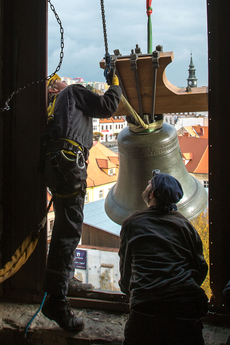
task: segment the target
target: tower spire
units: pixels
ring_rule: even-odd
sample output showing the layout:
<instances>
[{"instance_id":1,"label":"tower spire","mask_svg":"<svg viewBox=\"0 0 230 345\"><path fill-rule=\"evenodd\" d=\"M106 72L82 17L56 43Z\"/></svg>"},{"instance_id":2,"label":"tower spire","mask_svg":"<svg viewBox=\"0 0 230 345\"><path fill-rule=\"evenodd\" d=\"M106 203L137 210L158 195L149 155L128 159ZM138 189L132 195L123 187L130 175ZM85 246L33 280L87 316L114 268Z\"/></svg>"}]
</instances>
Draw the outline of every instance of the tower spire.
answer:
<instances>
[{"instance_id":1,"label":"tower spire","mask_svg":"<svg viewBox=\"0 0 230 345\"><path fill-rule=\"evenodd\" d=\"M197 87L197 83L196 72L195 74L196 70L193 62L192 53L191 53L189 69L188 68L189 74L187 81L187 85L188 89L190 86L190 88Z\"/></svg>"}]
</instances>

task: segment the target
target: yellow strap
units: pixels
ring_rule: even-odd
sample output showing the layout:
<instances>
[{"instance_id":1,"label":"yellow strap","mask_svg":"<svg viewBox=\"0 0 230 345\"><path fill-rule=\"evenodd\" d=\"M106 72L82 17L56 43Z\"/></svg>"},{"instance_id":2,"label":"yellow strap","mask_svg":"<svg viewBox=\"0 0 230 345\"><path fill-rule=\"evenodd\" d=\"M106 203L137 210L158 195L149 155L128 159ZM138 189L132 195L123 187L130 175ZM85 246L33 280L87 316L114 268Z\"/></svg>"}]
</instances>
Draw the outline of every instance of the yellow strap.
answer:
<instances>
[{"instance_id":1,"label":"yellow strap","mask_svg":"<svg viewBox=\"0 0 230 345\"><path fill-rule=\"evenodd\" d=\"M56 79L57 80L61 80L61 78L56 74L55 74L48 80L47 87L49 86L51 81Z\"/></svg>"},{"instance_id":2,"label":"yellow strap","mask_svg":"<svg viewBox=\"0 0 230 345\"><path fill-rule=\"evenodd\" d=\"M57 94L56 96L55 94L54 99L52 103L47 109L47 117L48 115L47 121L48 123L51 119L52 120L54 114L54 110Z\"/></svg>"},{"instance_id":3,"label":"yellow strap","mask_svg":"<svg viewBox=\"0 0 230 345\"><path fill-rule=\"evenodd\" d=\"M71 197L76 195L80 193L80 191L78 191L71 194L67 194L63 195L56 193L57 194L52 194L55 196L62 199Z\"/></svg>"},{"instance_id":4,"label":"yellow strap","mask_svg":"<svg viewBox=\"0 0 230 345\"><path fill-rule=\"evenodd\" d=\"M76 161L76 158L72 159L69 158L65 155L68 154L73 155L75 157L78 155L70 151L60 150L62 151L60 151L62 155L67 161L72 161L70 162L75 161Z\"/></svg>"},{"instance_id":5,"label":"yellow strap","mask_svg":"<svg viewBox=\"0 0 230 345\"><path fill-rule=\"evenodd\" d=\"M61 138L57 140L60 140L67 141L72 144L78 147L81 152L83 152L83 150L79 144L71 140L63 138ZM71 155L75 157L77 156L77 154L71 151L63 150L61 150L61 153L63 153ZM47 154L46 152L46 156L50 155L51 153L52 152L48 152ZM67 159L69 158L65 156L65 157L67 160L71 160L72 159ZM53 141L52 139L51 141ZM45 143L44 145L46 145Z\"/></svg>"},{"instance_id":6,"label":"yellow strap","mask_svg":"<svg viewBox=\"0 0 230 345\"><path fill-rule=\"evenodd\" d=\"M60 138L57 140L61 140L66 141L76 146L83 152L83 150L80 145L76 142L72 140L64 138Z\"/></svg>"},{"instance_id":7,"label":"yellow strap","mask_svg":"<svg viewBox=\"0 0 230 345\"><path fill-rule=\"evenodd\" d=\"M130 123L128 123L130 130L134 132L142 132L146 130L153 131L161 128L163 124L163 120L157 121L153 123L149 124L146 124L142 119L132 107L122 93L121 98L121 99L125 107L128 111L130 115L134 118L139 125L138 126L134 124Z\"/></svg>"}]
</instances>

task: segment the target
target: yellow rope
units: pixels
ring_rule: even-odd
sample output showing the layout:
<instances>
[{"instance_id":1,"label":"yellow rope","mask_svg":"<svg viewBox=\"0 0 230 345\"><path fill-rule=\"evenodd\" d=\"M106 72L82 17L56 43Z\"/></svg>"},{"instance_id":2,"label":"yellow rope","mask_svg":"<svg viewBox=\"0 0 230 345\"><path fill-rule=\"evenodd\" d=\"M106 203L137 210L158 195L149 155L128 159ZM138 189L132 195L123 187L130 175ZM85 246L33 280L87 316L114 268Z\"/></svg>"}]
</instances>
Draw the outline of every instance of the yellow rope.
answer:
<instances>
[{"instance_id":1,"label":"yellow rope","mask_svg":"<svg viewBox=\"0 0 230 345\"><path fill-rule=\"evenodd\" d=\"M23 266L35 249L37 245L39 238L41 229L44 228L47 220L47 215L49 211L53 201L53 197L49 203L48 207L46 209L46 214L38 225L38 230L32 231L24 240L20 247L16 250L14 254L11 258L11 261L7 262L4 267L0 270L0 284L4 281L9 278L13 275Z\"/></svg>"},{"instance_id":2,"label":"yellow rope","mask_svg":"<svg viewBox=\"0 0 230 345\"><path fill-rule=\"evenodd\" d=\"M157 121L153 123L149 124L146 124L141 118L138 114L132 107L122 93L121 98L123 104L129 113L135 120L138 124L139 125L131 124L133 123L128 123L130 130L137 133L140 132L147 130L151 131L156 130L161 128L163 124L163 120Z\"/></svg>"},{"instance_id":3,"label":"yellow rope","mask_svg":"<svg viewBox=\"0 0 230 345\"><path fill-rule=\"evenodd\" d=\"M1 283L16 273L28 259L35 249L39 239L39 232L35 231L32 231L26 238L23 242L21 246L17 249L9 262L1 269L0 270L0 283Z\"/></svg>"}]
</instances>

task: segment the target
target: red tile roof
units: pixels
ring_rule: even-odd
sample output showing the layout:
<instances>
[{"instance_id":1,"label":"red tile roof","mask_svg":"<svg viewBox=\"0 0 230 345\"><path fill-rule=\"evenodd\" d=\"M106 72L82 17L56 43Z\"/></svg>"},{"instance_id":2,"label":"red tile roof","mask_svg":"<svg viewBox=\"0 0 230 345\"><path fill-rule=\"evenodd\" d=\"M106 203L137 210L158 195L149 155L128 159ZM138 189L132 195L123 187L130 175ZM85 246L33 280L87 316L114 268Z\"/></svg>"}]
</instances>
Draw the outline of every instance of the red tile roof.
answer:
<instances>
[{"instance_id":1,"label":"red tile roof","mask_svg":"<svg viewBox=\"0 0 230 345\"><path fill-rule=\"evenodd\" d=\"M101 123L112 123L125 122L125 121L123 117L120 117L120 120L117 116L116 118L112 117L108 119L106 118L102 118L98 121Z\"/></svg>"},{"instance_id":2,"label":"red tile roof","mask_svg":"<svg viewBox=\"0 0 230 345\"><path fill-rule=\"evenodd\" d=\"M208 126L202 126L196 125L198 126L193 126L194 130L196 131L200 138L204 138L208 139Z\"/></svg>"},{"instance_id":3,"label":"red tile roof","mask_svg":"<svg viewBox=\"0 0 230 345\"><path fill-rule=\"evenodd\" d=\"M208 126L205 126L197 125L195 126L188 126L184 127L187 132L192 136L202 138L208 139Z\"/></svg>"},{"instance_id":4,"label":"red tile roof","mask_svg":"<svg viewBox=\"0 0 230 345\"><path fill-rule=\"evenodd\" d=\"M118 155L116 156L108 156L109 160L118 166L119 166L119 159Z\"/></svg>"},{"instance_id":5,"label":"red tile roof","mask_svg":"<svg viewBox=\"0 0 230 345\"><path fill-rule=\"evenodd\" d=\"M186 168L188 172L193 173L207 174L208 172L208 139L192 137L183 136L179 136L178 138L182 154L183 155L185 159L190 159L190 161L186 164Z\"/></svg>"},{"instance_id":6,"label":"red tile roof","mask_svg":"<svg viewBox=\"0 0 230 345\"><path fill-rule=\"evenodd\" d=\"M108 118L103 118L98 121L101 123L113 123L112 118L106 119Z\"/></svg>"},{"instance_id":7,"label":"red tile roof","mask_svg":"<svg viewBox=\"0 0 230 345\"><path fill-rule=\"evenodd\" d=\"M115 163L118 161L118 154L110 150L99 142L94 142L94 144L90 151L88 169L87 187L91 187L98 186L109 183L117 181L118 175L118 164ZM116 172L114 175L109 175L101 169L109 169L114 167Z\"/></svg>"},{"instance_id":8,"label":"red tile roof","mask_svg":"<svg viewBox=\"0 0 230 345\"><path fill-rule=\"evenodd\" d=\"M50 201L52 197L51 193L47 190L47 208L48 206ZM54 210L53 207L53 202L50 208L49 212L52 212Z\"/></svg>"},{"instance_id":9,"label":"red tile roof","mask_svg":"<svg viewBox=\"0 0 230 345\"><path fill-rule=\"evenodd\" d=\"M96 157L96 160L100 169L106 169L115 168L117 167L116 164L115 164L108 159L107 158L105 159L97 159Z\"/></svg>"}]
</instances>

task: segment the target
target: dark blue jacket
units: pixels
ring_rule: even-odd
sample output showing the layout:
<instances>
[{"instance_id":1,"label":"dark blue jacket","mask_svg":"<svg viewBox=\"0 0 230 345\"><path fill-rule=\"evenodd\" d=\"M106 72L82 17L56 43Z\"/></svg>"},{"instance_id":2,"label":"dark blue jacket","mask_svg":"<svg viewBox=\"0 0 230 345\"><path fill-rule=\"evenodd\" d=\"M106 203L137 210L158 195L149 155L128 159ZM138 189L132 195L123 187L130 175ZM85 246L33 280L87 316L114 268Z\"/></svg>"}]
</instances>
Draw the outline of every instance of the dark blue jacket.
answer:
<instances>
[{"instance_id":1,"label":"dark blue jacket","mask_svg":"<svg viewBox=\"0 0 230 345\"><path fill-rule=\"evenodd\" d=\"M110 118L118 108L121 95L121 88L118 86L110 86L103 96L101 96L86 89L84 86L74 84L69 86L68 86L59 93L56 100L54 111L54 120L49 130L49 133L52 139L56 139L63 138L72 140L78 143L82 147L84 148L86 160L88 157L90 148L93 146L93 131L92 118Z\"/></svg>"},{"instance_id":2,"label":"dark blue jacket","mask_svg":"<svg viewBox=\"0 0 230 345\"><path fill-rule=\"evenodd\" d=\"M190 300L192 295L195 298L205 294L200 286L206 277L208 267L203 255L202 244L199 234L191 224L181 213L174 211L164 214L160 213L155 207L149 207L148 209L134 214L128 218L123 222L120 235L121 241L119 252L120 260L120 286L122 291L130 296L131 303L131 307L139 303L150 301L168 300L169 301L186 301Z\"/></svg>"}]
</instances>

